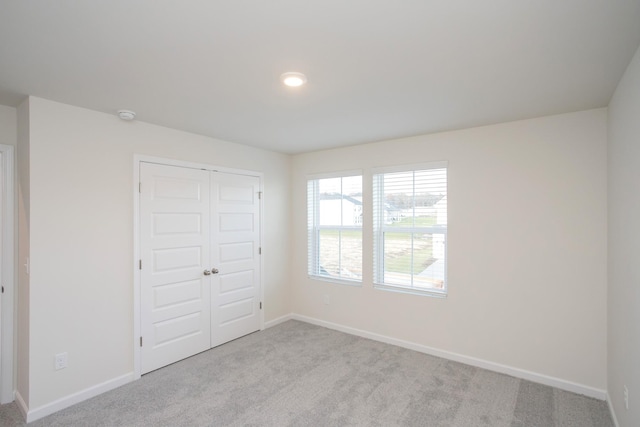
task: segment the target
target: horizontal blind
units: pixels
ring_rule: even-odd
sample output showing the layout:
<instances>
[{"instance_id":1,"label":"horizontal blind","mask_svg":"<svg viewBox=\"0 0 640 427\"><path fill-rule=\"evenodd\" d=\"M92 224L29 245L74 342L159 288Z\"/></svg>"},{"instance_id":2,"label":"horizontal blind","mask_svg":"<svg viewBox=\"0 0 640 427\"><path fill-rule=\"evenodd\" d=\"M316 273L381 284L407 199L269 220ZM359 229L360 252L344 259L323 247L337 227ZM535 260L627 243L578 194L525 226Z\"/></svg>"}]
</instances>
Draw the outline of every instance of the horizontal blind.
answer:
<instances>
[{"instance_id":1,"label":"horizontal blind","mask_svg":"<svg viewBox=\"0 0 640 427\"><path fill-rule=\"evenodd\" d=\"M348 176L313 179L309 180L307 192L308 204L308 274L312 277L346 282L362 281L362 175L350 175Z\"/></svg>"},{"instance_id":2,"label":"horizontal blind","mask_svg":"<svg viewBox=\"0 0 640 427\"><path fill-rule=\"evenodd\" d=\"M307 207L308 219L307 223L308 245L308 276L314 276L318 274L318 268L317 257L314 255L318 252L317 248L318 244L317 240L316 225L318 222L318 206L317 202L318 194L318 180L309 180L307 183Z\"/></svg>"},{"instance_id":3,"label":"horizontal blind","mask_svg":"<svg viewBox=\"0 0 640 427\"><path fill-rule=\"evenodd\" d=\"M447 213L447 169L439 164L435 167L424 166L420 169L388 172L374 174L374 283L380 287L387 287L429 293L446 293L446 247Z\"/></svg>"}]
</instances>

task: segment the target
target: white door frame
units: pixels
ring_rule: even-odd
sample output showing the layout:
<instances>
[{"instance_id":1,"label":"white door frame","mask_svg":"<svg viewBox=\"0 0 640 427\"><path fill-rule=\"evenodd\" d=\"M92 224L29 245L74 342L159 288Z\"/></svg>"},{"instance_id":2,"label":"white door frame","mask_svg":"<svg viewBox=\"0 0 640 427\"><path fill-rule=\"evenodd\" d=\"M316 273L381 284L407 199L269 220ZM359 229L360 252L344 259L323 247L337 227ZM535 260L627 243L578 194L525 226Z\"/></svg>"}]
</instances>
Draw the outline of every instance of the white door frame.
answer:
<instances>
[{"instance_id":1,"label":"white door frame","mask_svg":"<svg viewBox=\"0 0 640 427\"><path fill-rule=\"evenodd\" d=\"M140 163L153 163L162 165L201 169L205 170L258 177L260 181L260 191L263 192L264 180L264 174L260 172L216 166L207 164L143 155L134 154L133 187L133 242L133 257L132 264L134 284L133 303L133 341L134 379L139 379L141 375L141 354L140 347L141 325L141 281L139 263L141 258L140 247L140 208L139 197ZM264 247L264 200L260 199L260 242ZM263 258L260 257L260 298L264 303L264 283ZM264 307L260 313L260 330L264 330Z\"/></svg>"},{"instance_id":2,"label":"white door frame","mask_svg":"<svg viewBox=\"0 0 640 427\"><path fill-rule=\"evenodd\" d=\"M0 405L14 401L14 383L14 318L15 296L14 271L14 199L15 195L14 184L14 146L0 144L1 164L1 184L0 188L1 206L0 214L1 220L0 266L1 270L0 280L5 292L0 295L0 326Z\"/></svg>"}]
</instances>

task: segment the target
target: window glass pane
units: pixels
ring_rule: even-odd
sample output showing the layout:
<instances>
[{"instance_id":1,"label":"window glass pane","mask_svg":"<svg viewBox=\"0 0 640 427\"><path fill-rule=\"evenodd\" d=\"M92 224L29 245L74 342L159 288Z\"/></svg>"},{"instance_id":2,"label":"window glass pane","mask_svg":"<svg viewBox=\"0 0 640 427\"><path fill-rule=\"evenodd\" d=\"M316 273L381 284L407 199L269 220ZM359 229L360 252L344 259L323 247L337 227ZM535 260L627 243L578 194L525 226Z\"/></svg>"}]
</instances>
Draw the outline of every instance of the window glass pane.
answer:
<instances>
[{"instance_id":1,"label":"window glass pane","mask_svg":"<svg viewBox=\"0 0 640 427\"><path fill-rule=\"evenodd\" d=\"M353 226L362 224L362 180L361 176L325 179L319 179L319 225L324 226Z\"/></svg>"},{"instance_id":2,"label":"window glass pane","mask_svg":"<svg viewBox=\"0 0 640 427\"><path fill-rule=\"evenodd\" d=\"M342 178L342 191L344 195L357 198L361 197L362 189L362 176L352 176L350 177L346 177Z\"/></svg>"},{"instance_id":3,"label":"window glass pane","mask_svg":"<svg viewBox=\"0 0 640 427\"><path fill-rule=\"evenodd\" d=\"M400 223L402 221L404 225L412 226L413 206L413 172L403 172L399 173L384 174L384 221L387 225ZM404 220L402 218L409 218Z\"/></svg>"},{"instance_id":4,"label":"window glass pane","mask_svg":"<svg viewBox=\"0 0 640 427\"><path fill-rule=\"evenodd\" d=\"M362 232L359 230L320 229L319 249L320 255L319 264L319 272L321 276L355 280L360 280L362 277Z\"/></svg>"},{"instance_id":5,"label":"window glass pane","mask_svg":"<svg viewBox=\"0 0 640 427\"><path fill-rule=\"evenodd\" d=\"M447 221L446 208L446 169L431 169L433 170L415 171L415 227L437 225L446 225Z\"/></svg>"},{"instance_id":6,"label":"window glass pane","mask_svg":"<svg viewBox=\"0 0 640 427\"><path fill-rule=\"evenodd\" d=\"M413 286L416 288L427 289L444 289L445 271L445 234L423 234L414 236L414 246L422 248L414 252L419 254L417 263L420 271L415 273Z\"/></svg>"},{"instance_id":7,"label":"window glass pane","mask_svg":"<svg viewBox=\"0 0 640 427\"><path fill-rule=\"evenodd\" d=\"M343 230L341 233L341 278L345 279L362 280L362 230Z\"/></svg>"},{"instance_id":8,"label":"window glass pane","mask_svg":"<svg viewBox=\"0 0 640 427\"><path fill-rule=\"evenodd\" d=\"M350 176L344 177L310 180L308 186L308 271L310 276L317 276L352 281L362 281L362 176Z\"/></svg>"},{"instance_id":9,"label":"window glass pane","mask_svg":"<svg viewBox=\"0 0 640 427\"><path fill-rule=\"evenodd\" d=\"M320 230L319 235L319 275L330 277L339 277L340 273L340 230Z\"/></svg>"},{"instance_id":10,"label":"window glass pane","mask_svg":"<svg viewBox=\"0 0 640 427\"><path fill-rule=\"evenodd\" d=\"M446 292L446 246L447 224L447 169L442 167L430 169L374 174L374 280L376 284L399 287L419 291L434 291L440 293Z\"/></svg>"},{"instance_id":11,"label":"window glass pane","mask_svg":"<svg viewBox=\"0 0 640 427\"><path fill-rule=\"evenodd\" d=\"M342 211L341 207L342 203L341 184L341 178L333 178L329 179L319 179L319 213L320 221L319 225L342 225Z\"/></svg>"},{"instance_id":12,"label":"window glass pane","mask_svg":"<svg viewBox=\"0 0 640 427\"><path fill-rule=\"evenodd\" d=\"M388 284L393 284L411 286L411 276L413 269L412 238L412 233L392 233L388 232L384 234L384 282Z\"/></svg>"}]
</instances>

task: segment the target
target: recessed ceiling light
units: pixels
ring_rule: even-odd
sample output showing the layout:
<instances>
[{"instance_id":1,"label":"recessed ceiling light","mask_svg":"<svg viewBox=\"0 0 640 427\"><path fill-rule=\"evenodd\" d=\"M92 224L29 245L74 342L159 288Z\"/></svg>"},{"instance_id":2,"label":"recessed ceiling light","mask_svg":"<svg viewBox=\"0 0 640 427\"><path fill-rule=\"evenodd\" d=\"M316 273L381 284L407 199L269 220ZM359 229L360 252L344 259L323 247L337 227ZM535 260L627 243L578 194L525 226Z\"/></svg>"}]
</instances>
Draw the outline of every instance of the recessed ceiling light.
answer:
<instances>
[{"instance_id":1,"label":"recessed ceiling light","mask_svg":"<svg viewBox=\"0 0 640 427\"><path fill-rule=\"evenodd\" d=\"M301 73L297 72L285 72L280 77L282 82L287 86L294 87L298 87L306 83L307 79L305 75Z\"/></svg>"}]
</instances>

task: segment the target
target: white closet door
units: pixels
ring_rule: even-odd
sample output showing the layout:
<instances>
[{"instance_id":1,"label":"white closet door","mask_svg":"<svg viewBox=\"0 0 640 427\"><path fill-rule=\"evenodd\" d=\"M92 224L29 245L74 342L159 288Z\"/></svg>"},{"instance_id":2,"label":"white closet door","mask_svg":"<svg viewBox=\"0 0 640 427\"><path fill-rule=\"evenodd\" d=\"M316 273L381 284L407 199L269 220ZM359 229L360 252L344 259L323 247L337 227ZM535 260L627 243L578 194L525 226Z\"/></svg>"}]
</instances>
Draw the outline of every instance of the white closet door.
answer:
<instances>
[{"instance_id":1,"label":"white closet door","mask_svg":"<svg viewBox=\"0 0 640 427\"><path fill-rule=\"evenodd\" d=\"M210 268L210 171L146 163L141 163L140 225L141 269L141 329L143 341L141 351L141 372L146 373L210 348L211 309L210 278L206 271Z\"/></svg>"},{"instance_id":2,"label":"white closet door","mask_svg":"<svg viewBox=\"0 0 640 427\"><path fill-rule=\"evenodd\" d=\"M260 203L259 198L260 182L258 177L216 172L212 174L211 226L212 238L211 266L217 273L212 275L212 313L211 346L216 346L260 329Z\"/></svg>"}]
</instances>

